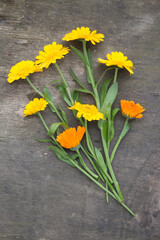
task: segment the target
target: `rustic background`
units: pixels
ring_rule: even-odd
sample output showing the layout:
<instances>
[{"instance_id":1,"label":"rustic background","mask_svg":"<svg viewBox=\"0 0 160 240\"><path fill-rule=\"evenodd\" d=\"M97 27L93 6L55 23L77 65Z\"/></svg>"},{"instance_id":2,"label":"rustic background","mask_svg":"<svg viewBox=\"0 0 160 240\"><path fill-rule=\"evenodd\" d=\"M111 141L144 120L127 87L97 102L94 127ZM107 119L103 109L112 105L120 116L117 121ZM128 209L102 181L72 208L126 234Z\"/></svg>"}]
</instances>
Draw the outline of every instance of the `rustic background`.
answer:
<instances>
[{"instance_id":1,"label":"rustic background","mask_svg":"<svg viewBox=\"0 0 160 240\"><path fill-rule=\"evenodd\" d=\"M159 120L160 116L159 105L159 58L160 54L159 41L159 18L160 0L91 0L33 0L0 0L0 87L0 157L0 240L83 240L102 240L106 239L113 240L160 240L160 172L159 141L160 131ZM105 58L106 53L113 51L121 51L133 61L135 68L135 74L131 77L126 70L121 71L118 77L119 87L119 93L115 105L119 107L119 99L134 100L146 108L143 119L132 121L131 130L123 141L114 161L113 166L122 189L128 206L136 213L135 217L130 216L118 203L111 199L107 206L104 193L78 171L65 164L60 162L48 148L49 144L38 143L35 138L45 138L46 134L37 116L28 117L24 119L23 114L24 106L35 96L32 90L25 80L20 80L9 85L6 80L11 66L22 60L32 60L45 45L56 41L61 44L63 35L78 26L88 26L92 30L96 29L106 36L104 42L91 47L94 55L95 74L98 78L106 67L96 62L98 57ZM83 83L85 83L85 73L82 65L72 51L64 60L58 62L70 85L73 89L76 85L69 73L69 65L71 65ZM49 85L50 81L60 78L52 65L42 73L38 73L31 76L32 81L40 90L44 84ZM100 147L99 137L94 122L91 129L95 143ZM48 125L57 120L47 109L44 115ZM124 120L120 113L116 119L117 135L121 129ZM52 88L53 98L57 104L61 99L56 89ZM67 109L64 103L63 108ZM69 46L69 42L64 44Z\"/></svg>"}]
</instances>

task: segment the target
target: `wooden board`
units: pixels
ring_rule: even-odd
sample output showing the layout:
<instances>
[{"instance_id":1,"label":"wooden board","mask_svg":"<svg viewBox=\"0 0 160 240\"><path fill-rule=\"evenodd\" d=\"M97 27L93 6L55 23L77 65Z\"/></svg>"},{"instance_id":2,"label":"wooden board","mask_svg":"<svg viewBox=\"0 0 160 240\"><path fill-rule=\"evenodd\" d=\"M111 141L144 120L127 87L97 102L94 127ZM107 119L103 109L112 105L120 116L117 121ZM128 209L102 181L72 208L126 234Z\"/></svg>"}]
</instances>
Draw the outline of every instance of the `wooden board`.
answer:
<instances>
[{"instance_id":1,"label":"wooden board","mask_svg":"<svg viewBox=\"0 0 160 240\"><path fill-rule=\"evenodd\" d=\"M159 105L160 90L159 85L159 58L160 54L159 41L159 14L160 4L159 0L120 0L84 0L78 1L66 0L0 0L0 81L1 85L0 90L0 240L98 240L160 240L160 158L159 149L160 131L159 120L160 116ZM16 63L22 60L32 60L44 46L55 41L61 44L63 35L79 26L86 26L105 34L104 42L91 47L94 55L95 77L99 77L106 67L97 63L97 57L105 58L106 54L112 51L121 51L133 61L135 67L134 74L131 78L127 71L122 70L118 76L119 92L115 106L119 106L120 99L134 100L146 108L143 119L132 121L131 130L123 141L116 155L113 166L125 197L125 202L136 214L135 218L131 216L116 202L111 197L108 205L105 201L105 194L77 170L59 161L52 152L48 150L49 143L44 144L37 142L35 138L45 138L46 134L37 116L23 118L23 110L25 106L35 95L33 91L24 79L10 84L6 81L10 68ZM82 65L72 51L64 60L58 62L72 90L76 85L69 73L69 64L73 67L82 82L86 85L85 73ZM55 68L51 66L42 73L33 74L31 78L37 88L41 88L59 77ZM100 148L100 139L94 123L90 127L95 144ZM116 138L120 131L124 121L120 113L116 120ZM44 116L48 125L57 120L47 109ZM52 88L53 97L56 104L62 100L56 89ZM77 125L70 114L70 125ZM63 104L63 108L67 109L67 105ZM77 42L74 46L80 46Z\"/></svg>"}]
</instances>

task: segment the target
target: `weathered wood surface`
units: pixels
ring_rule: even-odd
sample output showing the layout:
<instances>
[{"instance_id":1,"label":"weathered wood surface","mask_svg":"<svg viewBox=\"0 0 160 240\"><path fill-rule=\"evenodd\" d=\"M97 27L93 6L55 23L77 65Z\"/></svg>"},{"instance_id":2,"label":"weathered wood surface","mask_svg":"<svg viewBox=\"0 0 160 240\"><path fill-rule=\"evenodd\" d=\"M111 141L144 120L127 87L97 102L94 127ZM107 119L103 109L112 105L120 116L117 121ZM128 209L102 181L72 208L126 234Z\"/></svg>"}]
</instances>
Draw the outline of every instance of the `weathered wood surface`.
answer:
<instances>
[{"instance_id":1,"label":"weathered wood surface","mask_svg":"<svg viewBox=\"0 0 160 240\"><path fill-rule=\"evenodd\" d=\"M160 167L159 144L160 129L159 124L160 115L159 106L159 58L160 54L159 41L159 18L160 0L121 0L84 0L80 1L64 0L0 0L0 76L1 80L0 95L0 176L0 240L79 240L125 240L160 240ZM118 79L120 91L115 105L119 106L119 99L127 99L139 102L146 108L143 119L132 122L131 130L122 143L117 153L113 165L124 194L127 204L136 213L136 217L132 217L117 203L111 199L107 206L104 193L84 176L76 170L56 159L53 153L47 149L49 145L37 142L34 138L45 138L45 132L38 117L23 118L23 110L28 100L33 98L33 91L24 79L9 85L6 80L10 67L21 60L32 60L45 45L55 41L60 42L64 34L77 27L85 25L104 33L106 37L103 43L93 46L95 65L95 76L100 76L105 67L95 62L98 57L104 58L106 53L113 51L122 51L133 61L135 68L135 73L131 78L127 71L121 71ZM64 73L67 77L72 89L75 85L67 69L71 64L84 84L85 76L83 66L72 52L65 59L59 62ZM57 78L57 73L53 66L41 73L35 74L31 77L35 85L41 89L44 84L48 85L50 81ZM56 120L48 109L45 114L45 118L48 124ZM100 146L99 137L93 123L92 134L96 144ZM119 113L116 123L118 134L122 126L123 119ZM52 89L55 102L60 101L60 97L55 89Z\"/></svg>"}]
</instances>

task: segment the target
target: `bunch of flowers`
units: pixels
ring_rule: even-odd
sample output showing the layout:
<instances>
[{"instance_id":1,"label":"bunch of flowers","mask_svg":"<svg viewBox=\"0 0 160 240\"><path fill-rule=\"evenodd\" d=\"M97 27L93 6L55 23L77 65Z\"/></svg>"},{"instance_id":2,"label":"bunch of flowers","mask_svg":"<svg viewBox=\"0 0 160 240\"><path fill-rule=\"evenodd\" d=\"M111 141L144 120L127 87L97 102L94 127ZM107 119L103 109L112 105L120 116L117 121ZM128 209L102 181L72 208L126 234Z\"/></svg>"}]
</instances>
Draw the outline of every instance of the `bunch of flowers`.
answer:
<instances>
[{"instance_id":1,"label":"bunch of flowers","mask_svg":"<svg viewBox=\"0 0 160 240\"><path fill-rule=\"evenodd\" d=\"M91 50L86 47L89 40L92 44L100 43L104 39L104 35L95 30L91 32L88 27L82 27L73 30L64 36L62 40L67 41L79 40L82 44L82 52L73 46L70 47L83 63L86 70L87 82L92 87L92 91L86 88L70 67L71 74L79 87L75 89L71 92L64 76L57 63L57 60L62 59L71 49L55 42L44 47L44 50L39 52L35 62L31 61L21 61L11 68L7 79L9 83L13 82L20 79L26 79L30 85L41 98L35 98L26 105L24 112L25 117L29 115L38 114L46 130L48 140L37 139L42 142L49 142L52 144L49 148L54 152L58 159L76 168L89 178L106 193L106 201L109 202L109 195L113 198L134 216L134 212L126 206L122 192L112 167L112 162L121 141L130 129L130 120L137 118L142 118L142 113L145 109L138 103L137 104L132 101L125 100L121 100L120 104L122 114L126 120L123 128L118 139L111 150L111 142L114 137L114 119L120 108L113 108L113 104L116 98L118 91L117 75L119 70L125 68L131 74L133 74L133 63L121 52L114 52L106 55L106 59L98 58L98 62L104 64L108 67L97 82L94 77L93 64ZM29 75L33 73L43 71L43 68L47 68L53 63L61 77L62 81L54 81L50 84L56 84L59 89L63 99L67 105L69 110L73 112L74 117L79 120L79 126L76 128L70 126L68 122L67 113L62 109L61 104L57 107L48 88L44 85L42 91L38 90L29 79ZM88 130L88 125L90 121L97 121L97 127L101 134L103 153L94 145ZM53 123L48 127L41 113L48 106L53 113L57 115L60 121ZM95 99L95 105L83 103L81 97L83 93L88 94ZM114 75L112 79L103 80L106 72L110 70L114 70Z\"/></svg>"}]
</instances>

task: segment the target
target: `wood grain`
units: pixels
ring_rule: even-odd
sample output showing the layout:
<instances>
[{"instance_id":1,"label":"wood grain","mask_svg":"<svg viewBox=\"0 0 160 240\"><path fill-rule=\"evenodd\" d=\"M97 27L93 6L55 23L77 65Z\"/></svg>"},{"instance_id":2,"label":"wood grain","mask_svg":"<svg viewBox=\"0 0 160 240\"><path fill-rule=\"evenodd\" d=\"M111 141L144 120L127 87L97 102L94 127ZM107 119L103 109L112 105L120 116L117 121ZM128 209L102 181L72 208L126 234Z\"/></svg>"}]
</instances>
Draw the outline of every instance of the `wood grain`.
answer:
<instances>
[{"instance_id":1,"label":"wood grain","mask_svg":"<svg viewBox=\"0 0 160 240\"><path fill-rule=\"evenodd\" d=\"M159 120L160 116L159 105L160 90L159 83L159 58L160 54L159 41L159 14L160 4L159 0L120 0L83 0L79 1L65 0L0 0L0 84L0 214L0 240L81 240L160 240L160 160L159 151L160 129ZM9 85L6 80L11 66L22 60L32 60L45 45L56 41L60 43L63 35L78 26L87 26L105 34L104 42L91 47L94 55L95 75L97 79L106 67L96 63L98 57L105 58L106 54L112 51L121 51L133 61L135 67L134 74L131 78L127 71L121 71L118 77L119 91L115 106L119 106L120 99L134 100L146 108L143 119L132 122L131 130L123 141L116 155L113 166L124 194L126 203L136 213L136 217L132 217L112 199L106 205L104 193L79 172L67 165L60 162L48 148L49 144L38 143L35 138L45 138L46 134L37 116L24 119L23 114L24 105L35 96L32 90L25 80L21 80ZM80 79L85 84L85 73L82 65L72 51L65 59L58 62L72 90L76 85L69 73L69 64L73 67ZM52 80L60 78L53 66L43 72L32 75L31 79L40 90L43 85L48 85ZM93 122L91 129L94 142L100 147L99 136ZM123 120L120 113L116 120L117 137L123 125ZM48 124L58 120L47 110L44 116ZM62 100L54 87L52 91L54 100L57 104ZM69 116L71 124L76 125L71 116ZM63 108L68 109L64 103ZM79 43L73 43L76 47Z\"/></svg>"}]
</instances>

